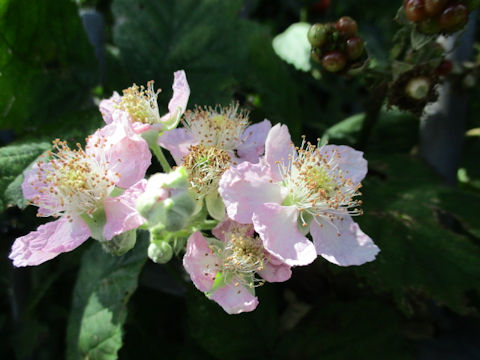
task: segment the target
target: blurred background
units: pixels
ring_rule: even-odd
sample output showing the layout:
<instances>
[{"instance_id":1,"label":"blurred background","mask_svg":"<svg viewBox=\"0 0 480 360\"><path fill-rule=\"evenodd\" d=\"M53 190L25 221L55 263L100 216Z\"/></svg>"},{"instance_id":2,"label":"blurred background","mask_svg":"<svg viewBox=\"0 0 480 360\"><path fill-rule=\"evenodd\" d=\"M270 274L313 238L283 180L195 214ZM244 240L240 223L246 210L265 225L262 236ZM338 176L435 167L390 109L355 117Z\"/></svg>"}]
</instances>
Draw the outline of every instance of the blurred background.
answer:
<instances>
[{"instance_id":1,"label":"blurred background","mask_svg":"<svg viewBox=\"0 0 480 360\"><path fill-rule=\"evenodd\" d=\"M383 107L371 129L364 119L372 99L372 89L367 77L350 77L300 70L278 57L272 46L273 39L295 22L328 22L348 14L356 20L374 66L387 63L397 25L392 21L403 1L367 0L242 0L91 0L0 0L0 230L3 236L0 245L0 354L3 359L117 359L152 359L480 359L480 160L480 89L475 85L479 34L472 29L464 44L471 53L469 79L453 90L457 98L448 98L463 109L443 114L449 127L421 126L425 122L409 113ZM37 267L14 269L7 257L14 239L36 228L41 222L19 193L23 170L43 152L56 137L75 145L104 124L97 107L99 100L130 86L153 80L162 91L158 101L165 110L172 91L173 71L185 69L191 89L189 107L230 103L233 99L249 110L252 123L265 119L288 125L294 140L304 134L312 141L327 135L331 143L351 145L364 151L370 167L363 189L364 214L356 220L382 250L375 261L359 267L340 268L320 258L308 267L295 268L291 281L258 287L259 307L252 313L230 316L196 289L182 274L181 256L164 266L145 261L146 240L122 259L102 261L97 244L88 244ZM99 288L101 306L93 307L90 295ZM450 134L439 143L438 131ZM160 170L155 162L149 172Z\"/></svg>"}]
</instances>

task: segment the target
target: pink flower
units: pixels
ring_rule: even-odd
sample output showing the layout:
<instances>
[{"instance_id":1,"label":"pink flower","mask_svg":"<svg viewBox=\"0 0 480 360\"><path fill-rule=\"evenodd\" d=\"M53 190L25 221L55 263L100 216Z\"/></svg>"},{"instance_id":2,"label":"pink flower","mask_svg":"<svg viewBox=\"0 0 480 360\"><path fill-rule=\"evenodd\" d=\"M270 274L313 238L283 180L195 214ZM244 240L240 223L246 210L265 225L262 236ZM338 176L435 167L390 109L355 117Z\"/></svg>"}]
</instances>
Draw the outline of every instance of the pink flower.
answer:
<instances>
[{"instance_id":1,"label":"pink flower","mask_svg":"<svg viewBox=\"0 0 480 360\"><path fill-rule=\"evenodd\" d=\"M331 262L341 266L358 265L374 260L379 249L367 235L362 232L351 216L362 214L357 206L361 203L354 199L359 193L360 183L367 173L367 163L360 152L346 146L327 145L320 148L305 142L296 150L291 141L287 126L278 124L270 130L266 140L265 158L257 164L245 163L232 167L224 173L219 184L219 192L224 201L229 217L240 223L246 224L253 223L256 232L259 233L265 248L271 253L289 265L305 265L313 261L318 254ZM310 231L314 244L305 236Z\"/></svg>"},{"instance_id":2,"label":"pink flower","mask_svg":"<svg viewBox=\"0 0 480 360\"><path fill-rule=\"evenodd\" d=\"M265 280L269 282L280 282L288 280L291 276L290 266L286 265L263 248L261 241L253 235L253 229L251 225L242 225L230 220L226 220L218 225L212 232L217 239L206 238L198 231L191 235L188 240L186 253L183 260L184 266L197 288L219 304L228 314L236 314L254 310L258 304L254 289ZM263 280L256 277L257 273Z\"/></svg>"},{"instance_id":3,"label":"pink flower","mask_svg":"<svg viewBox=\"0 0 480 360\"><path fill-rule=\"evenodd\" d=\"M38 265L64 252L73 250L94 234L87 223L94 220L99 212L104 214L106 218L104 226L100 233L101 240L111 240L113 236L136 228L144 222L135 209L135 200L145 187L146 182L143 178L151 160L151 155L147 145L142 138L134 133L127 121L123 119L107 125L88 138L85 151L78 144L78 149L71 150L66 143L58 140L54 141L55 153L49 153L49 161L40 161L25 173L25 179L22 185L23 194L33 204L39 207L37 216L55 216L57 220L40 226L37 230L15 240L10 256L15 266ZM115 187L127 188L120 196L110 197Z\"/></svg>"},{"instance_id":4,"label":"pink flower","mask_svg":"<svg viewBox=\"0 0 480 360\"><path fill-rule=\"evenodd\" d=\"M228 169L231 164L237 164L244 161L257 162L264 151L265 140L271 125L268 120L253 125L249 125L247 113L238 109L238 104L232 104L228 107L204 108L197 108L193 111L187 111L183 121L184 127L171 130L164 133L159 137L158 142L161 146L169 150L178 165L182 165L186 168L191 189L195 192L198 200L205 200L207 210L212 217L220 221L225 219L225 208L218 194L218 183L223 173Z\"/></svg>"},{"instance_id":5,"label":"pink flower","mask_svg":"<svg viewBox=\"0 0 480 360\"><path fill-rule=\"evenodd\" d=\"M109 124L117 118L124 116L122 113L127 113L133 128L136 133L142 133L149 130L162 131L174 128L177 124L187 105L190 93L190 90L184 70L174 72L173 95L168 105L169 112L161 117L160 115L157 102L157 98L159 91L154 90L152 80L147 85L147 89L135 85L123 91L123 97L115 92L111 98L100 102L100 111L106 123Z\"/></svg>"}]
</instances>

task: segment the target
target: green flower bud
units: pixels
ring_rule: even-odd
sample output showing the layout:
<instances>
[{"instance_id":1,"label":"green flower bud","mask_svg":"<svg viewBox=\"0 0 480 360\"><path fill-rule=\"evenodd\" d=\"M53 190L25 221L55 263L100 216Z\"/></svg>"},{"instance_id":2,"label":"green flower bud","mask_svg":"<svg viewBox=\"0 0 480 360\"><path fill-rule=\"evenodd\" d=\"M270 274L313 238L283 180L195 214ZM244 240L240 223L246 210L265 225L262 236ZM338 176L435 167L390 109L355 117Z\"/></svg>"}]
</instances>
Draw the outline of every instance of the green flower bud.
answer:
<instances>
[{"instance_id":1,"label":"green flower bud","mask_svg":"<svg viewBox=\"0 0 480 360\"><path fill-rule=\"evenodd\" d=\"M188 191L189 184L186 171L183 167L179 167L174 171L167 174L154 174L148 181L145 192L137 198L136 207L140 214L147 220L149 228L161 226L168 231L177 231L182 229L186 224L194 212L196 204L194 200Z\"/></svg>"},{"instance_id":2,"label":"green flower bud","mask_svg":"<svg viewBox=\"0 0 480 360\"><path fill-rule=\"evenodd\" d=\"M131 230L113 237L110 241L102 241L101 243L104 250L109 253L116 256L120 256L124 254L130 250L135 246L136 240L136 230Z\"/></svg>"},{"instance_id":3,"label":"green flower bud","mask_svg":"<svg viewBox=\"0 0 480 360\"><path fill-rule=\"evenodd\" d=\"M164 264L168 262L172 258L173 254L173 250L170 244L164 241L154 243L150 243L148 250L148 257L154 262L160 264Z\"/></svg>"}]
</instances>

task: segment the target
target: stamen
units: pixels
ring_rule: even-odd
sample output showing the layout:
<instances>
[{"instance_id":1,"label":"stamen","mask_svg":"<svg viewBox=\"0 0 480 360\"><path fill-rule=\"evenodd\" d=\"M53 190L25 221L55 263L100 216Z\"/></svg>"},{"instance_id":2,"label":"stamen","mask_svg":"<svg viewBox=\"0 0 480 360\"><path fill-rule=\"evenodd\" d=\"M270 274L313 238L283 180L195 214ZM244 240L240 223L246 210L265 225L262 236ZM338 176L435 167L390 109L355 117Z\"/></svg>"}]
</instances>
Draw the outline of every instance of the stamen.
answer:
<instances>
[{"instance_id":1,"label":"stamen","mask_svg":"<svg viewBox=\"0 0 480 360\"><path fill-rule=\"evenodd\" d=\"M128 112L135 122L140 122L146 124L155 124L159 122L160 118L157 100L158 95L161 91L160 89L156 91L154 89L154 81L148 81L146 90L144 86L139 87L135 84L131 87L123 90L123 95L120 102L117 106L120 109Z\"/></svg>"}]
</instances>

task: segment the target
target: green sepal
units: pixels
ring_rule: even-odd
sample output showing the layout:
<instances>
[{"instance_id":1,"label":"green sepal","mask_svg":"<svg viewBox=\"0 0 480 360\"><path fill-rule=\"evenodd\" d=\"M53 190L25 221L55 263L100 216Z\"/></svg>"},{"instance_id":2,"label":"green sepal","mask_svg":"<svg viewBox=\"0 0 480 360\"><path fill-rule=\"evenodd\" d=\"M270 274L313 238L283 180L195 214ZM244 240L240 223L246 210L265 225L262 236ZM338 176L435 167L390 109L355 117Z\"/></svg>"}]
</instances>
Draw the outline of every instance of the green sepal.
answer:
<instances>
[{"instance_id":1,"label":"green sepal","mask_svg":"<svg viewBox=\"0 0 480 360\"><path fill-rule=\"evenodd\" d=\"M215 220L222 221L226 218L225 206L222 199L219 194L218 191L213 191L215 192L210 192L205 198L205 202L208 212Z\"/></svg>"},{"instance_id":2,"label":"green sepal","mask_svg":"<svg viewBox=\"0 0 480 360\"><path fill-rule=\"evenodd\" d=\"M122 195L125 190L126 189L119 188L115 186L111 193L108 195L111 197L116 197Z\"/></svg>"},{"instance_id":3,"label":"green sepal","mask_svg":"<svg viewBox=\"0 0 480 360\"><path fill-rule=\"evenodd\" d=\"M111 240L103 241L101 243L104 250L109 253L116 256L120 256L125 254L135 246L136 240L136 230L131 230L113 237Z\"/></svg>"},{"instance_id":4,"label":"green sepal","mask_svg":"<svg viewBox=\"0 0 480 360\"><path fill-rule=\"evenodd\" d=\"M90 230L90 237L101 242L106 241L103 231L106 223L106 215L103 207L99 207L92 215L86 214L82 214L81 217L86 223Z\"/></svg>"},{"instance_id":5,"label":"green sepal","mask_svg":"<svg viewBox=\"0 0 480 360\"><path fill-rule=\"evenodd\" d=\"M211 289L209 291L205 293L207 297L210 297L213 293L219 289L224 287L225 286L232 280L233 276L232 274L228 273L223 273L219 271L216 274L214 282L212 285Z\"/></svg>"},{"instance_id":6,"label":"green sepal","mask_svg":"<svg viewBox=\"0 0 480 360\"><path fill-rule=\"evenodd\" d=\"M302 220L300 216L298 216L297 223L297 227L299 230L303 235L307 235L309 233L310 229L310 225L313 219L313 217L310 213L304 212L302 216L304 222L302 222Z\"/></svg>"}]
</instances>

